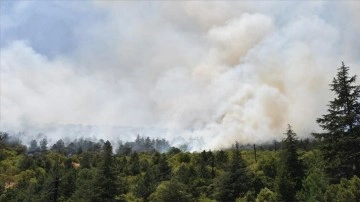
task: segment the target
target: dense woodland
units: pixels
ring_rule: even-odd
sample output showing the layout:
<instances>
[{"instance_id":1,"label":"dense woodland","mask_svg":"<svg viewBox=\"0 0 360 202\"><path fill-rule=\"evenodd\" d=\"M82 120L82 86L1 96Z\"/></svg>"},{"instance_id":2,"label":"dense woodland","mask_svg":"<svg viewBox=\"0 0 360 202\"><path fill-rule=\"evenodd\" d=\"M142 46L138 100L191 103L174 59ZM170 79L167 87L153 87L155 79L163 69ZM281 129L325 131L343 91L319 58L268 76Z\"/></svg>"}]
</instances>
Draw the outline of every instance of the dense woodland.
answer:
<instances>
[{"instance_id":1,"label":"dense woodland","mask_svg":"<svg viewBox=\"0 0 360 202\"><path fill-rule=\"evenodd\" d=\"M140 201L178 202L195 201L220 201L224 202L241 201L340 201L353 202L360 200L360 88L356 83L356 76L349 76L349 67L342 64L330 85L330 90L334 92L334 99L329 102L327 114L319 118L313 117L325 131L321 133L312 134L310 139L300 140L290 125L284 129L283 141L259 145L246 145L236 142L229 149L211 151L187 152L186 147L180 148L173 147L164 139L152 139L138 136L134 142L120 143L115 149L109 141L100 140L96 142L84 139L76 140L66 144L61 140L50 146L45 139L30 141L28 148L4 132L0 132L0 201L69 201L83 202Z\"/></svg>"}]
</instances>

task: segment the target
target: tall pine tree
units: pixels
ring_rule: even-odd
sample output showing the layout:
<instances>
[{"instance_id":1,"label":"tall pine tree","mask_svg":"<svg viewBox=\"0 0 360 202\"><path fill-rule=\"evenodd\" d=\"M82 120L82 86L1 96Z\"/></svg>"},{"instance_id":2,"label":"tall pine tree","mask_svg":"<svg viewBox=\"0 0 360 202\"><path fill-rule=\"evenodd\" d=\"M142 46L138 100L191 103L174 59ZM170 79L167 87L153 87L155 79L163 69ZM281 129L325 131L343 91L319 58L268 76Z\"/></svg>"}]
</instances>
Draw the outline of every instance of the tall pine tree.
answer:
<instances>
[{"instance_id":1,"label":"tall pine tree","mask_svg":"<svg viewBox=\"0 0 360 202\"><path fill-rule=\"evenodd\" d=\"M110 142L106 141L104 144L102 154L102 160L101 164L99 168L99 171L95 180L95 193L97 197L92 201L109 201L107 202L115 201L115 196L116 196L118 192L118 188L116 182L116 176L114 172L114 161L112 153L112 147Z\"/></svg>"},{"instance_id":2,"label":"tall pine tree","mask_svg":"<svg viewBox=\"0 0 360 202\"><path fill-rule=\"evenodd\" d=\"M297 151L298 145L298 141L296 135L292 129L290 125L288 125L288 128L285 134L286 138L282 142L282 148L280 153L280 157L278 166L277 175L275 181L275 186L276 190L279 195L281 201L291 202L295 200L295 196L297 191L301 190L301 185L302 179L304 175L302 163L299 159Z\"/></svg>"},{"instance_id":3,"label":"tall pine tree","mask_svg":"<svg viewBox=\"0 0 360 202\"><path fill-rule=\"evenodd\" d=\"M217 200L221 202L228 202L235 201L236 198L244 196L248 190L250 190L251 186L250 181L251 183L250 174L248 170L244 159L242 158L240 150L240 146L238 142L236 142L233 149L231 161L229 163L229 171L224 174L220 180L216 193L214 194Z\"/></svg>"},{"instance_id":4,"label":"tall pine tree","mask_svg":"<svg viewBox=\"0 0 360 202\"><path fill-rule=\"evenodd\" d=\"M348 178L355 174L359 176L360 168L360 106L359 102L360 94L360 86L356 85L355 84L357 76L349 76L349 68L343 62L342 65L338 70L337 74L330 86L336 97L328 104L328 113L317 119L317 121L324 131L323 133L314 134L319 141L320 149L326 162L326 170L332 182L337 182L344 177Z\"/></svg>"}]
</instances>

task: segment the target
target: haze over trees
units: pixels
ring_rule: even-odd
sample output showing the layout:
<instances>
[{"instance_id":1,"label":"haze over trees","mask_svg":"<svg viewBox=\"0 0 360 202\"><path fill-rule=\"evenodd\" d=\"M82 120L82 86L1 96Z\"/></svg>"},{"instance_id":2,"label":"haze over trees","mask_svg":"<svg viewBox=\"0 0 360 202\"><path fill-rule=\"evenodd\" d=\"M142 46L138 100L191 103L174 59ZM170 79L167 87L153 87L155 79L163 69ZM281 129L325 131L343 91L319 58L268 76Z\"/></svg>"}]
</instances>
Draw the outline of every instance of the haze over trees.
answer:
<instances>
[{"instance_id":1,"label":"haze over trees","mask_svg":"<svg viewBox=\"0 0 360 202\"><path fill-rule=\"evenodd\" d=\"M255 144L256 154L252 147L236 142L230 148L214 151L188 152L172 146L164 139L152 139L138 135L134 142L122 142L114 149L111 142L102 140L96 141L81 139L66 143L60 139L54 145L49 145L46 139L29 141L28 148L4 132L0 132L0 201L60 201L64 202L129 201L177 201L181 202L194 201L208 202L215 201L287 201L346 201L353 202L360 201L360 106L359 101L360 88L356 83L356 76L349 76L349 68L343 63L330 86L330 90L334 92L335 96L328 106L328 112L320 118L313 117L325 131L314 134L315 139L299 139L296 133L290 125L284 129L283 140L278 144Z\"/></svg>"}]
</instances>

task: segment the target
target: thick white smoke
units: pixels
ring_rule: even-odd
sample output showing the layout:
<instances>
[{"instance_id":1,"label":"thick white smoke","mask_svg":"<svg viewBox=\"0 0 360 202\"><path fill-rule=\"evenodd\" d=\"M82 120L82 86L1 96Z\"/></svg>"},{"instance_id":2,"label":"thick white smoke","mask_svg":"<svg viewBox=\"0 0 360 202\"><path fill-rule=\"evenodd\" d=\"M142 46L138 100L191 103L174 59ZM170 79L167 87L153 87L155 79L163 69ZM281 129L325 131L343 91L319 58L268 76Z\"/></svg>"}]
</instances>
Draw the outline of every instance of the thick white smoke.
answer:
<instances>
[{"instance_id":1,"label":"thick white smoke","mask_svg":"<svg viewBox=\"0 0 360 202\"><path fill-rule=\"evenodd\" d=\"M235 2L122 2L92 2L91 7L106 16L102 21L73 28L75 45L71 52L50 57L34 50L31 43L20 38L12 41L1 48L1 130L26 130L33 127L40 128L61 124L77 124L103 126L140 127L143 135L160 136L172 140L195 138L203 138L202 148L219 148L237 141L245 143L280 139L289 122L300 136L308 136L313 130L318 130L315 119L325 112L327 102L332 96L328 89L328 84L343 60L351 67L352 74L360 74L359 44L360 26L357 22L360 11L360 4L356 2L265 2L259 3ZM105 129L96 131L92 136L114 139L130 138L126 135ZM10 22L3 18L1 26L9 26ZM57 138L69 134L52 133ZM76 5L72 5L72 9L83 9Z\"/></svg>"}]
</instances>

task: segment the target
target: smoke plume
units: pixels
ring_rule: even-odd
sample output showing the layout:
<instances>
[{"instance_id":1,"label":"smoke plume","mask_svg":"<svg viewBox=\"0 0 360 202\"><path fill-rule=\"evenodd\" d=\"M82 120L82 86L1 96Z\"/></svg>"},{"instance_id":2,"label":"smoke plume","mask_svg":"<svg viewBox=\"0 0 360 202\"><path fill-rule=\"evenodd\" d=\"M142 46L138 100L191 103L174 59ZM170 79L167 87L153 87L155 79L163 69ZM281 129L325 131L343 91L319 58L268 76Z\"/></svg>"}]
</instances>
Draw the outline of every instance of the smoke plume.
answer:
<instances>
[{"instance_id":1,"label":"smoke plume","mask_svg":"<svg viewBox=\"0 0 360 202\"><path fill-rule=\"evenodd\" d=\"M360 74L360 24L356 22L360 15L360 3L354 1L338 2L224 2L124 2L120 1L75 3L65 2L45 3L39 7L36 2L1 3L1 130L18 131L34 130L47 133L55 139L76 134L70 131L50 129L66 125L81 125L91 127L84 132L77 131L77 135L111 139L134 139L138 132L145 136L160 137L175 141L185 141L191 139L201 139L202 143L193 149L214 149L228 146L235 141L245 143L260 142L281 139L288 123L292 125L300 137L306 137L319 128L314 120L326 112L326 104L333 96L328 85L342 61L351 67L351 74ZM96 131L90 129L96 126Z\"/></svg>"}]
</instances>

